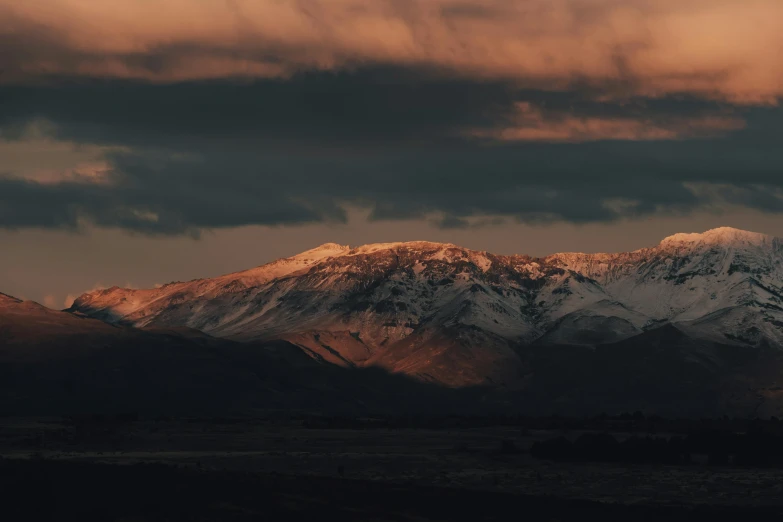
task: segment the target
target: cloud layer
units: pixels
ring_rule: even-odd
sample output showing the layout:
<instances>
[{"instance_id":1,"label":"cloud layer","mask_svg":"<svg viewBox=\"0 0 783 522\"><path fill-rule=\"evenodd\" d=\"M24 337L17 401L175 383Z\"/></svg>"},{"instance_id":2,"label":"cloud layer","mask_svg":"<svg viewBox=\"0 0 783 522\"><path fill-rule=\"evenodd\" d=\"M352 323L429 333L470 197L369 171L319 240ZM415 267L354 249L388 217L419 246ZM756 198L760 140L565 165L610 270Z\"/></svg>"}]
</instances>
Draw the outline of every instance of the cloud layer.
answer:
<instances>
[{"instance_id":1,"label":"cloud layer","mask_svg":"<svg viewBox=\"0 0 783 522\"><path fill-rule=\"evenodd\" d=\"M544 89L567 89L586 84L606 96L658 96L686 92L741 102L772 103L783 95L783 34L780 30L783 6L778 0L294 0L191 0L95 2L91 0L45 0L37 2L0 1L0 41L3 81L25 82L54 75L141 79L162 82L233 77L284 77L306 70L337 70L376 65L435 68L465 76L512 80L523 86Z\"/></svg>"},{"instance_id":2,"label":"cloud layer","mask_svg":"<svg viewBox=\"0 0 783 522\"><path fill-rule=\"evenodd\" d=\"M434 219L444 228L491 225L503 221L588 223L720 209L729 204L769 212L783 212L783 173L782 36L783 4L776 0L462 0L136 1L43 0L39 2L0 1L0 228L79 228L86 223L152 235L199 234L201 230L257 224L273 226L345 221L347 209L362 208L375 220Z\"/></svg>"}]
</instances>

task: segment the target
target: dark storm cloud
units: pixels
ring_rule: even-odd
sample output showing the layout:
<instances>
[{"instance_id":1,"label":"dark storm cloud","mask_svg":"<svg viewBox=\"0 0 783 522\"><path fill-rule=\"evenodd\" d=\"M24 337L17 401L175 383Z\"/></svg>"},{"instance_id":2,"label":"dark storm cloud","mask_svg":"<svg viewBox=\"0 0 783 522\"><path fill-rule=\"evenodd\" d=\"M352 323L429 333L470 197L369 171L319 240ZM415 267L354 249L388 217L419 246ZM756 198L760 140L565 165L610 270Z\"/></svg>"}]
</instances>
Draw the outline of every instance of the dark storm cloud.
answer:
<instances>
[{"instance_id":1,"label":"dark storm cloud","mask_svg":"<svg viewBox=\"0 0 783 522\"><path fill-rule=\"evenodd\" d=\"M461 140L472 131L488 131L509 126L533 127L570 120L625 122L666 129L690 138L689 130L673 123L706 120L730 120L738 110L729 105L693 97L650 99L634 97L615 102L595 102L592 92L576 91L552 92L517 88L514 82L471 80L449 76L431 69L374 67L339 73L305 73L286 79L246 82L205 82L153 85L137 82L56 80L57 87L0 86L0 131L10 138L36 117L57 123L58 137L83 141L148 146L155 143L187 148L199 140L255 143L260 139L297 145L336 144L343 146L406 142L414 144ZM520 104L532 105L542 121L527 121L519 111ZM584 140L607 138L597 128L595 136L585 135ZM726 131L718 125L716 131Z\"/></svg>"},{"instance_id":2,"label":"dark storm cloud","mask_svg":"<svg viewBox=\"0 0 783 522\"><path fill-rule=\"evenodd\" d=\"M196 234L202 229L258 224L278 225L345 220L346 205L371 209L371 220L406 219L441 214L440 227L461 228L497 216L528 222L599 222L664 213L685 213L710 205L729 203L771 211L781 210L772 189L780 186L783 152L771 136L780 136L783 122L779 108L748 109L690 96L599 101L584 91L549 92L518 88L512 81L465 80L427 69L374 67L339 73L302 73L286 80L197 82L157 85L115 80L59 80L50 86L0 86L0 130L7 143L28 139L25 130L30 122L47 121L57 140L108 147L102 158L108 167L104 178L42 183L18 179L0 163L0 228L77 228L82 221L149 234ZM511 129L512 134L498 137L497 132ZM734 122L747 122L740 131Z\"/></svg>"},{"instance_id":3,"label":"dark storm cloud","mask_svg":"<svg viewBox=\"0 0 783 522\"><path fill-rule=\"evenodd\" d=\"M439 77L428 71L376 68L343 73L300 74L291 79L248 82L212 82L159 85L117 81L69 82L61 79L57 87L0 87L0 128L19 129L34 116L58 123L61 138L149 145L155 141L187 147L197 140L253 141L260 139L299 144L377 142L443 139L469 125L488 126L504 120L518 94L503 82L477 82Z\"/></svg>"}]
</instances>

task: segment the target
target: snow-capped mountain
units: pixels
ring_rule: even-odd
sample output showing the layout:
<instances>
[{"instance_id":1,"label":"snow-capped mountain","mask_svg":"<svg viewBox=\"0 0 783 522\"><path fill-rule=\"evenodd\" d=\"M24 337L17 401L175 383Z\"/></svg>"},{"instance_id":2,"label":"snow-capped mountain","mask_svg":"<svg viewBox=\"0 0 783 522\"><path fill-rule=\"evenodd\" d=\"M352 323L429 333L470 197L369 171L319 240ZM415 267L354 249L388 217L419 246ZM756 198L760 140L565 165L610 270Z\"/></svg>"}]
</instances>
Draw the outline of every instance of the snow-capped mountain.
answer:
<instances>
[{"instance_id":1,"label":"snow-capped mountain","mask_svg":"<svg viewBox=\"0 0 783 522\"><path fill-rule=\"evenodd\" d=\"M286 339L315 358L346 366L378 366L451 385L491 382L511 386L527 372L525 358L520 356L520 347L534 344L595 346L616 342L671 324L691 338L724 344L783 346L783 242L777 238L723 227L700 234L676 234L653 247L621 254L557 254L541 258L519 255L505 256L466 249L450 244L415 242L366 245L356 248L329 243L298 255L245 271L210 279L173 283L148 291L114 288L87 293L76 300L70 310L113 322L141 326L191 327L215 336L241 341Z\"/></svg>"},{"instance_id":2,"label":"snow-capped mountain","mask_svg":"<svg viewBox=\"0 0 783 522\"><path fill-rule=\"evenodd\" d=\"M783 346L783 241L766 235L729 228L719 228L700 234L679 234L666 238L656 247L620 254L556 254L546 259L554 265L575 271L598 282L603 289L626 308L648 319L644 324L634 323L646 329L670 322L697 337L711 338L716 341L755 344L767 342Z\"/></svg>"}]
</instances>

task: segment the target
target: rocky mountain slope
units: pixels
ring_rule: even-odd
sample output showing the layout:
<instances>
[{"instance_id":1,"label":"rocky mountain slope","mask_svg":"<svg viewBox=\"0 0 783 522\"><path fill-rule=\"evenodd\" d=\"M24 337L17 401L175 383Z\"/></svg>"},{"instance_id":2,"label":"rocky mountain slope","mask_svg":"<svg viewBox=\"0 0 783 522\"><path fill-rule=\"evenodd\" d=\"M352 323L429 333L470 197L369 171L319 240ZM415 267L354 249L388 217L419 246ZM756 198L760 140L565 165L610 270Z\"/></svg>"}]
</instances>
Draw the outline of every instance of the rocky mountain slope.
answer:
<instances>
[{"instance_id":1,"label":"rocky mountain slope","mask_svg":"<svg viewBox=\"0 0 783 522\"><path fill-rule=\"evenodd\" d=\"M453 391L374 369L357 372L316 361L284 341L265 343L241 343L212 337L188 328L137 328L107 323L68 312L51 310L37 303L0 294L0 411L4 415L61 415L103 413L138 413L144 415L168 415L225 416L254 414L278 410L288 412L302 411L335 414L421 412L477 412L484 390Z\"/></svg>"},{"instance_id":2,"label":"rocky mountain slope","mask_svg":"<svg viewBox=\"0 0 783 522\"><path fill-rule=\"evenodd\" d=\"M575 271L594 280L619 303L646 318L644 324L635 324L646 330L667 323L675 324L693 336L717 341L752 345L765 344L783 345L783 321L783 241L769 236L728 228L719 228L700 234L678 234L665 239L655 247L624 254L557 254L546 259L554 265Z\"/></svg>"},{"instance_id":3,"label":"rocky mountain slope","mask_svg":"<svg viewBox=\"0 0 783 522\"><path fill-rule=\"evenodd\" d=\"M783 352L776 346L750 346L738 342L726 344L692 336L673 324L652 328L624 340L591 346L547 343L540 338L529 344L516 343L468 324L453 323L441 328L421 327L400 341L375 347L362 340L360 334L323 330L289 334L290 340L240 342L212 337L187 327L150 325L138 328L91 319L77 312L50 310L38 304L0 295L0 410L11 415L52 415L104 412L135 412L147 415L252 415L272 410L317 412L321 414L473 414L508 413L580 415L641 410L649 414L698 417L719 415L766 416L783 414Z\"/></svg>"},{"instance_id":4,"label":"rocky mountain slope","mask_svg":"<svg viewBox=\"0 0 783 522\"><path fill-rule=\"evenodd\" d=\"M250 270L210 279L173 283L149 291L112 288L82 295L70 310L119 324L148 327L189 327L215 336L240 341L288 340L313 358L348 367L378 367L451 386L490 384L512 389L522 386L530 372L523 347L534 345L566 345L592 347L617 343L670 324L688 338L716 344L753 347L783 346L783 242L777 238L723 227L700 234L677 234L653 247L623 254L557 254L542 258L519 255L506 256L470 250L450 244L419 242L365 245L359 248L330 244Z\"/></svg>"}]
</instances>

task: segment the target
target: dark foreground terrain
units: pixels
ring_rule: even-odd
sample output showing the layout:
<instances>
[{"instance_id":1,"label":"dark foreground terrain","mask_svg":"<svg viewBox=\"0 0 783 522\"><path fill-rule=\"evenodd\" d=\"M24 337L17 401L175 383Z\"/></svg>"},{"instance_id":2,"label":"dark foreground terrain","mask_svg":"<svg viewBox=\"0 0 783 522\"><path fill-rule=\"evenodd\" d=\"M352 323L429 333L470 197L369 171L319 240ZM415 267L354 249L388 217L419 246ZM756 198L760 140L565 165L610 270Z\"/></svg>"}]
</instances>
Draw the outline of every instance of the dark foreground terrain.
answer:
<instances>
[{"instance_id":1,"label":"dark foreground terrain","mask_svg":"<svg viewBox=\"0 0 783 522\"><path fill-rule=\"evenodd\" d=\"M92 463L5 460L0 463L0 486L5 497L4 520L53 520L65 517L72 520L129 521L176 520L221 521L260 520L420 521L424 520L459 521L544 520L548 521L571 520L635 521L736 520L742 516L750 520L776 520L782 510L767 508L685 507L633 506L500 492L401 484L387 484L365 480L303 476L288 476L230 471L204 471L161 464L112 465Z\"/></svg>"},{"instance_id":2,"label":"dark foreground terrain","mask_svg":"<svg viewBox=\"0 0 783 522\"><path fill-rule=\"evenodd\" d=\"M3 520L261 520L466 520L636 520L780 520L783 516L783 469L714 464L696 454L688 463L669 464L552 460L531 454L532 447L560 437L577 440L589 431L583 427L527 427L512 424L496 425L486 421L442 422L439 427L369 421L182 419L147 420L96 417L76 419L0 419L0 485ZM640 425L625 422L611 436L626 441Z\"/></svg>"}]
</instances>

